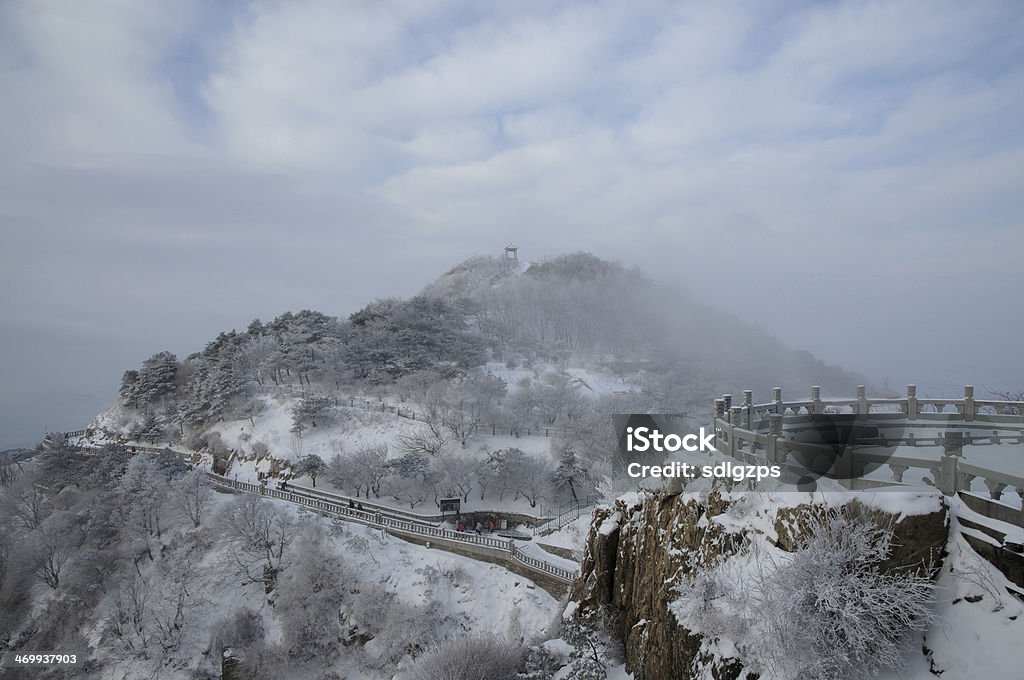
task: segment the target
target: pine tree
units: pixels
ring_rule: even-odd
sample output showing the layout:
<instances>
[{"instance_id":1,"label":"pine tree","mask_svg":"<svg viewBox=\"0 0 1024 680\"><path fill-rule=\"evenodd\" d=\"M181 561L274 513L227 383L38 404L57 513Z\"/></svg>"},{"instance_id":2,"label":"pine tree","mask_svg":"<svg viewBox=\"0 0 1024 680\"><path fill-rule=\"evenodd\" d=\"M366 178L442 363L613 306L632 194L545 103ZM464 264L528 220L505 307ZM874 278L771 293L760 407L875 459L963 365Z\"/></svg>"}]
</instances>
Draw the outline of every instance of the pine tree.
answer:
<instances>
[{"instance_id":1,"label":"pine tree","mask_svg":"<svg viewBox=\"0 0 1024 680\"><path fill-rule=\"evenodd\" d=\"M561 491L568 488L574 502L578 502L576 490L576 485L584 473L578 462L576 452L571 443L562 447L559 464L553 475L552 481L556 490Z\"/></svg>"}]
</instances>

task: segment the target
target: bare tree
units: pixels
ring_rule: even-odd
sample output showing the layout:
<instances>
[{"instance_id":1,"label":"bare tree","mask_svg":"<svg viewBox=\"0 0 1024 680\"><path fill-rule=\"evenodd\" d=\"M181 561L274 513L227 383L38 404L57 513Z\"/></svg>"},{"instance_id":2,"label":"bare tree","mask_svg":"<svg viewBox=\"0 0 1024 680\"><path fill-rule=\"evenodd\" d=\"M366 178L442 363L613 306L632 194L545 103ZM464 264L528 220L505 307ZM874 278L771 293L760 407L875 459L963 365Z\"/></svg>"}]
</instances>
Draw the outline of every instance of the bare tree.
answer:
<instances>
[{"instance_id":1,"label":"bare tree","mask_svg":"<svg viewBox=\"0 0 1024 680\"><path fill-rule=\"evenodd\" d=\"M438 419L428 418L425 424L410 433L398 434L397 439L399 448L406 453L422 453L433 457L443 450L449 440L442 425Z\"/></svg>"},{"instance_id":2,"label":"bare tree","mask_svg":"<svg viewBox=\"0 0 1024 680\"><path fill-rule=\"evenodd\" d=\"M367 499L372 490L376 498L380 497L382 480L390 473L387 467L388 449L387 444L376 444L362 447L347 457L342 457L347 467L347 480L354 486L357 497L361 489Z\"/></svg>"},{"instance_id":3,"label":"bare tree","mask_svg":"<svg viewBox=\"0 0 1024 680\"><path fill-rule=\"evenodd\" d=\"M437 464L438 470L446 488L457 492L466 503L474 485L478 480L476 472L475 460L469 456L453 453L438 455Z\"/></svg>"},{"instance_id":4,"label":"bare tree","mask_svg":"<svg viewBox=\"0 0 1024 680\"><path fill-rule=\"evenodd\" d=\"M288 548L292 540L294 531L293 524L286 514L257 495L246 494L229 505L225 510L222 520L224 541L230 545L230 559L235 575L245 584L262 583L267 593L272 591L279 575L289 564Z\"/></svg>"},{"instance_id":5,"label":"bare tree","mask_svg":"<svg viewBox=\"0 0 1024 680\"><path fill-rule=\"evenodd\" d=\"M984 389L994 396L1004 401L1017 402L1024 402L1024 390L1019 390L1015 391L1011 390L1000 390L991 388L986 386Z\"/></svg>"},{"instance_id":6,"label":"bare tree","mask_svg":"<svg viewBox=\"0 0 1024 680\"><path fill-rule=\"evenodd\" d=\"M32 557L33 576L55 590L60 584L60 578L65 566L77 548L71 521L63 511L52 516L32 534L30 546Z\"/></svg>"},{"instance_id":7,"label":"bare tree","mask_svg":"<svg viewBox=\"0 0 1024 680\"><path fill-rule=\"evenodd\" d=\"M208 482L207 474L203 471L198 469L186 474L176 481L173 488L173 492L179 509L193 524L195 528L199 527L203 517L213 503L213 491Z\"/></svg>"},{"instance_id":8,"label":"bare tree","mask_svg":"<svg viewBox=\"0 0 1024 680\"><path fill-rule=\"evenodd\" d=\"M553 472L553 466L545 459L526 456L514 472L514 481L517 494L522 496L529 501L531 508L535 508L539 500L547 495L550 491Z\"/></svg>"},{"instance_id":9,"label":"bare tree","mask_svg":"<svg viewBox=\"0 0 1024 680\"><path fill-rule=\"evenodd\" d=\"M139 454L129 462L127 470L119 483L115 511L127 530L129 537L142 547L138 554L140 559L143 550L150 561L154 560L153 547L154 539L160 540L162 532L162 512L167 506L167 499L170 488L167 474L162 470L155 456Z\"/></svg>"},{"instance_id":10,"label":"bare tree","mask_svg":"<svg viewBox=\"0 0 1024 680\"><path fill-rule=\"evenodd\" d=\"M147 623L147 614L149 610L150 585L139 573L128 575L127 580L123 581L115 599L108 620L109 629L120 642L125 652L148 659L150 652L151 631Z\"/></svg>"},{"instance_id":11,"label":"bare tree","mask_svg":"<svg viewBox=\"0 0 1024 680\"><path fill-rule=\"evenodd\" d=\"M50 504L45 490L30 479L25 479L20 489L13 489L14 504L13 511L14 519L26 531L30 531L39 527L50 511Z\"/></svg>"}]
</instances>

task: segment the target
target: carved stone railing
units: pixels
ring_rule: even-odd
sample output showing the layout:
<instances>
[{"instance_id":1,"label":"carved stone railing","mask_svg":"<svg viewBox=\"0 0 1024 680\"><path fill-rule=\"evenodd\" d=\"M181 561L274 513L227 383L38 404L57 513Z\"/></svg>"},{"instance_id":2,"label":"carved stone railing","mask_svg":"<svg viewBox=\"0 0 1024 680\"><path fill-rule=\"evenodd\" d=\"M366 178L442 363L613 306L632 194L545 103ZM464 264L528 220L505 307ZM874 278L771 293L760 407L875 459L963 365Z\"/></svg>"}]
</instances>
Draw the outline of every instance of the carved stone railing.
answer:
<instances>
[{"instance_id":1,"label":"carved stone railing","mask_svg":"<svg viewBox=\"0 0 1024 680\"><path fill-rule=\"evenodd\" d=\"M932 476L924 480L948 495L961 494L973 509L994 518L1024 526L1024 503L1019 508L1002 501L1006 490L1015 491L1019 499L1024 499L1024 476L1002 469L993 469L969 461L971 451L991 445L1005 451L1006 457L1024 471L1024 402L975 399L973 386L965 386L963 399L918 398L915 385L910 385L904 398L868 398L865 386L858 386L855 398L822 399L819 387L812 387L808 400L783 401L781 388L773 389L771 402L755 404L750 389L743 392L741 404L735 405L731 394L715 400L715 447L721 452L749 463L789 464L790 455L820 452L823 446L798 440L801 432L815 428L815 416L828 413L868 415L877 435L869 439L861 438L853 453L835 454L834 477L849 488L863 489L905 484L904 476L910 469L922 469ZM890 479L865 478L863 474L869 465L889 467ZM938 455L912 455L915 447L939 447ZM971 491L974 481L983 481L989 498ZM871 447L879 447L886 452L872 453Z\"/></svg>"}]
</instances>

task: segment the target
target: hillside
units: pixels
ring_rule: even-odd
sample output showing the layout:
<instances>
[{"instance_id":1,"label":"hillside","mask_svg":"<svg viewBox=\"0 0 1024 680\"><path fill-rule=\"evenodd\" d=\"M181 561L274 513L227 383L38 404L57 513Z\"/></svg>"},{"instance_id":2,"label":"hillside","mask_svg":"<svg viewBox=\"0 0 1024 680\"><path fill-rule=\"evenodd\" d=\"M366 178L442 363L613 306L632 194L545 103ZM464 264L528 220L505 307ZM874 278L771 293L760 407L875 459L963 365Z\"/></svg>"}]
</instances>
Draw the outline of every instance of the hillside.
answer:
<instances>
[{"instance_id":1,"label":"hillside","mask_svg":"<svg viewBox=\"0 0 1024 680\"><path fill-rule=\"evenodd\" d=\"M788 350L766 333L692 300L684 292L652 281L640 272L580 252L525 266L492 257L472 257L438 278L414 298L375 300L343 320L307 310L286 313L267 323L255 320L243 331L227 331L181 362L170 352L160 352L123 376L119 404L92 423L94 443L125 441L166 442L205 452L214 468L254 482L269 477L314 479L317 474L330 490L379 499L418 511L456 495L487 508L535 512L594 493L609 472L610 414L630 412L686 412L705 418L716 395L750 386L763 396L774 385L802 392L811 384L821 384L825 393L850 391L858 376L822 364L807 353ZM367 480L349 471L377 460L388 466L384 480Z\"/></svg>"},{"instance_id":2,"label":"hillside","mask_svg":"<svg viewBox=\"0 0 1024 680\"><path fill-rule=\"evenodd\" d=\"M582 533L553 535L551 553L530 539L536 526L565 508L607 494L613 436L609 414L642 410L707 412L714 396L732 388L822 384L825 389L845 390L856 377L784 348L764 332L730 319L637 272L581 253L519 268L494 258L473 258L452 269L412 298L375 300L343 320L306 309L221 334L188 358L161 351L124 374L116 405L93 420L83 437L60 441L19 467L8 466L1 510L11 520L2 534L6 644L12 648L71 646L88 650L92 672L113 677L158 673L172 677L217 677L234 663L249 677L279 677L285 667L292 676L386 678L407 668L437 640L488 631L519 646L544 637L560 607L541 587L498 566L389 540L384 533L331 522L285 503L216 494L205 484L205 471L219 472L234 482L334 494L343 503L434 527L442 498L458 498L469 528L485 519L513 531L523 555L573 572ZM565 642L554 639L540 657L567 662ZM16 541L31 547L22 553L12 551Z\"/></svg>"}]
</instances>

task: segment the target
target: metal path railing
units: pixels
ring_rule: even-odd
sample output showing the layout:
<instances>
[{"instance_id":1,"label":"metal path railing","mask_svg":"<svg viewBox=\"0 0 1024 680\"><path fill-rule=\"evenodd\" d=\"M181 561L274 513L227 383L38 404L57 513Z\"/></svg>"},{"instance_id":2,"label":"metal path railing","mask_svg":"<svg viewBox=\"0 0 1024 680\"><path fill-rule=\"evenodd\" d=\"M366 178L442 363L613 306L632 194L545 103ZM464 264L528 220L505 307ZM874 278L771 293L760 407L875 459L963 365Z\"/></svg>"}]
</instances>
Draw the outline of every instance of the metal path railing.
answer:
<instances>
[{"instance_id":1,"label":"metal path railing","mask_svg":"<svg viewBox=\"0 0 1024 680\"><path fill-rule=\"evenodd\" d=\"M340 517L345 520L373 527L378 527L390 533L411 535L432 539L437 548L446 549L445 543L483 548L492 551L494 556L513 560L528 569L542 574L567 584L575 580L577 573L529 555L516 546L513 540L465 532L458 532L417 522L387 516L380 512L372 512L349 507L345 504L285 490L270 488L263 485L237 481L212 473L207 473L213 485L221 488L257 494L290 502L324 513Z\"/></svg>"}]
</instances>

